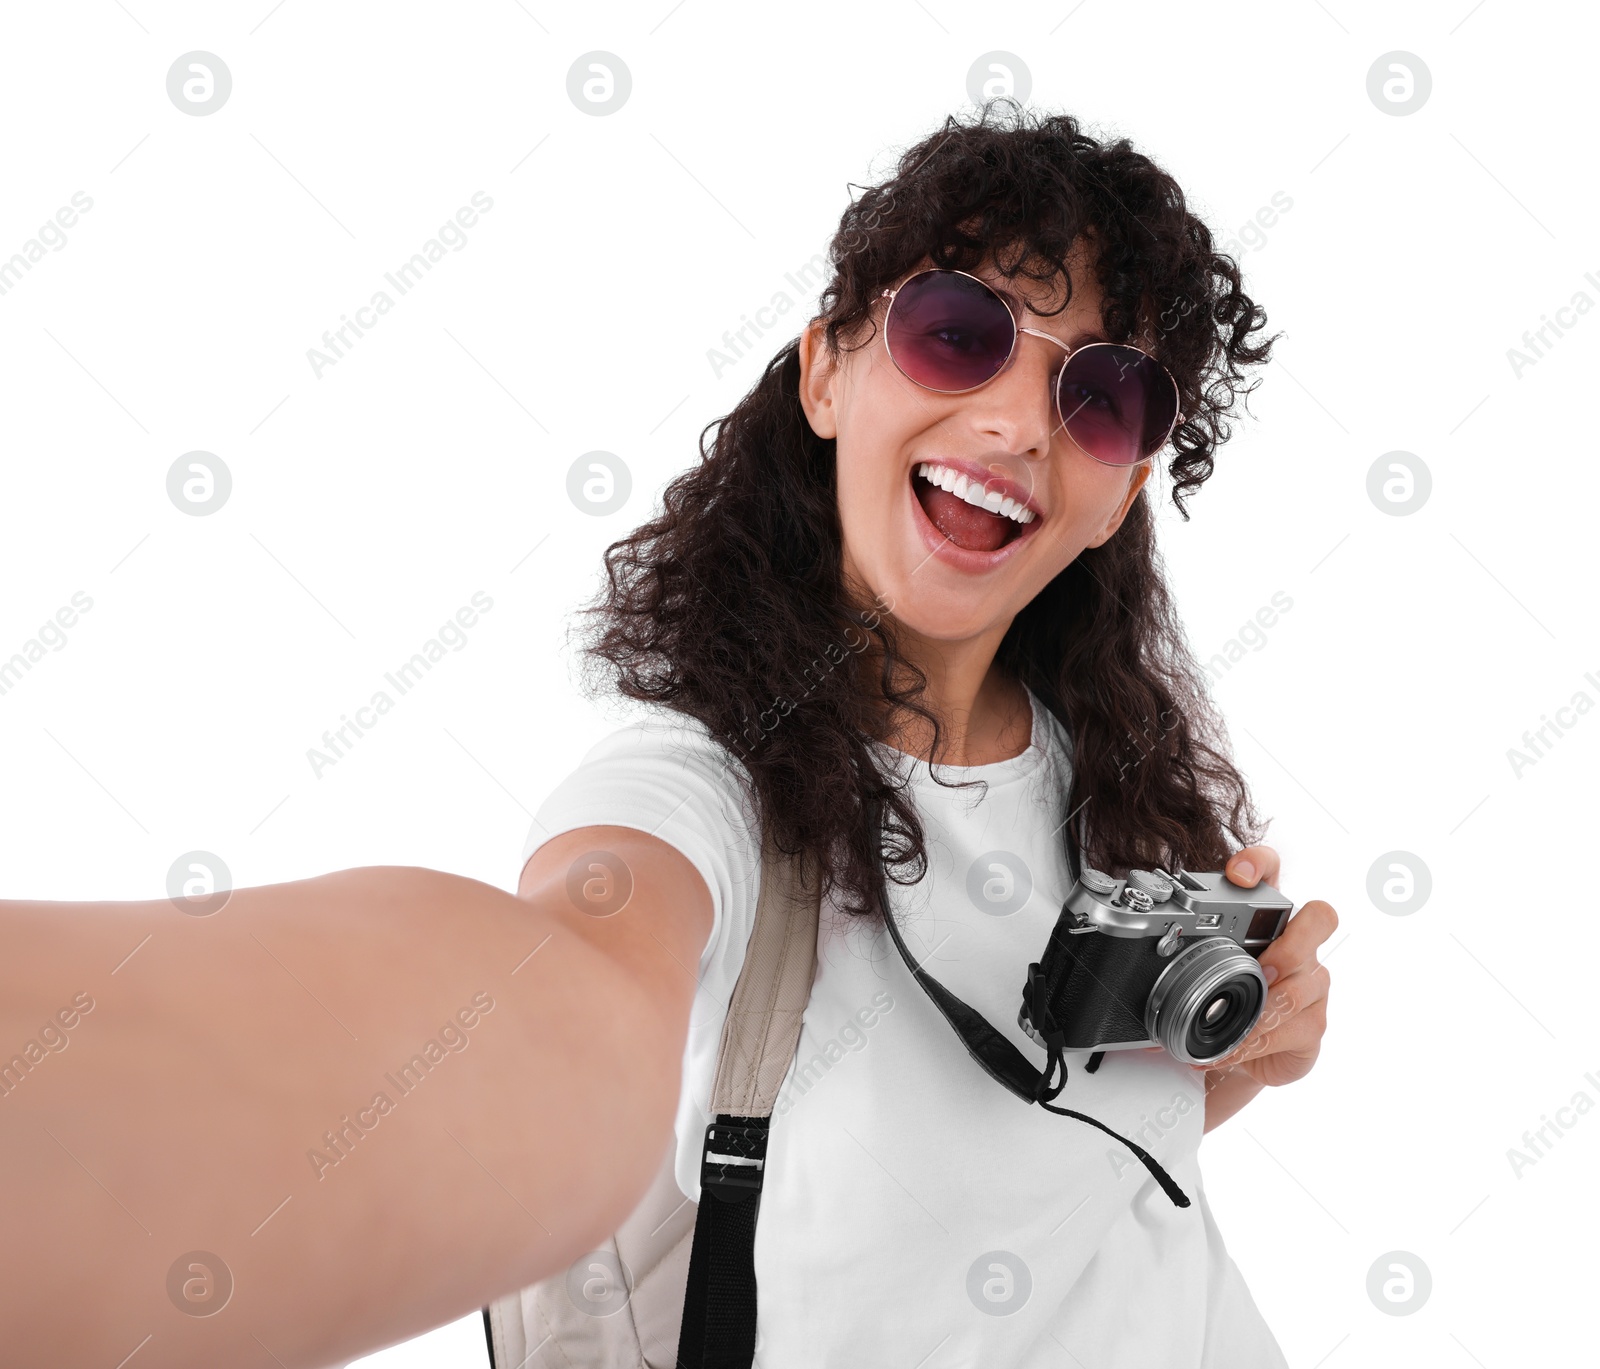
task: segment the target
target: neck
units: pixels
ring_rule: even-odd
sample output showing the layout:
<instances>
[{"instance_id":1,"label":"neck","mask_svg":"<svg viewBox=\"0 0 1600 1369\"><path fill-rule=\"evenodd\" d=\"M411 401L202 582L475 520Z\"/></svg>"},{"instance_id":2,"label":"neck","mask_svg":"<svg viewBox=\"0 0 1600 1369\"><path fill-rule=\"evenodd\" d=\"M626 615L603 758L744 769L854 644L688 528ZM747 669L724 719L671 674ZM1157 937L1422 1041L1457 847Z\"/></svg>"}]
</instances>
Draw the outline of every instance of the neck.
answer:
<instances>
[{"instance_id":1,"label":"neck","mask_svg":"<svg viewBox=\"0 0 1600 1369\"><path fill-rule=\"evenodd\" d=\"M932 755L933 731L925 721L912 715L892 719L887 743L908 754L943 765L973 766L1010 758L1027 749L1031 735L1031 715L1025 690L996 666L995 656L1008 624L1002 624L979 637L955 641L926 638L897 623L897 637L902 655L925 675L927 683L920 701L940 720L939 754Z\"/></svg>"}]
</instances>

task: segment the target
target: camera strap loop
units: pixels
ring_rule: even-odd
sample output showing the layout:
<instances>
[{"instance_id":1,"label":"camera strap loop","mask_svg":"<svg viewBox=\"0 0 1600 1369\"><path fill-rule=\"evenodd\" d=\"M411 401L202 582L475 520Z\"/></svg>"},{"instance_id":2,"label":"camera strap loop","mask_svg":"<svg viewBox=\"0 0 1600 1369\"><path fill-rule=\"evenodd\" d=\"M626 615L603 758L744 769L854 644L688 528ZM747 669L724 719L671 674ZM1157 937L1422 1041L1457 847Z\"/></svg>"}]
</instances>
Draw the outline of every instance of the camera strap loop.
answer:
<instances>
[{"instance_id":1,"label":"camera strap loop","mask_svg":"<svg viewBox=\"0 0 1600 1369\"><path fill-rule=\"evenodd\" d=\"M1048 987L1040 964L1036 962L1029 964L1024 993L1024 1003L1028 1017L1047 1049L1047 1063L1034 1089L1033 1101L1042 1102L1056 1098L1067 1083L1067 1067L1064 1060L1065 1035L1056 1024L1050 1011ZM1059 1081L1051 1083L1059 1069Z\"/></svg>"},{"instance_id":2,"label":"camera strap loop","mask_svg":"<svg viewBox=\"0 0 1600 1369\"><path fill-rule=\"evenodd\" d=\"M1042 1103L1057 1097L1064 1088L1067 1081L1067 1069L1060 1041L1060 1033L1047 1037L1047 1063L1040 1077L1034 1096L1034 1101ZM1051 1083L1058 1070L1060 1077L1058 1081Z\"/></svg>"}]
</instances>

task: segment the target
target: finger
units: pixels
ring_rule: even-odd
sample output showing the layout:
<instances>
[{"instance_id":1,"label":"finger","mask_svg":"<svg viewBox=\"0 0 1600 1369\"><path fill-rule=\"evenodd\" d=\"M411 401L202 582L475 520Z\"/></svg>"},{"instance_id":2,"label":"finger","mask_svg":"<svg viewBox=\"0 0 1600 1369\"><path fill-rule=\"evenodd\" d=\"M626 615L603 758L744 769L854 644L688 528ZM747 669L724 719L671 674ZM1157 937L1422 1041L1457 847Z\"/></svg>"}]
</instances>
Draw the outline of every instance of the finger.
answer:
<instances>
[{"instance_id":1,"label":"finger","mask_svg":"<svg viewBox=\"0 0 1600 1369\"><path fill-rule=\"evenodd\" d=\"M1241 1067L1267 1085L1277 1085L1299 1079L1309 1072L1319 1055L1325 1028L1325 1005L1319 1003L1263 1039L1255 1054L1239 1062Z\"/></svg>"},{"instance_id":2,"label":"finger","mask_svg":"<svg viewBox=\"0 0 1600 1369\"><path fill-rule=\"evenodd\" d=\"M1276 1087L1302 1079L1311 1071L1320 1055L1320 1042L1303 1050L1283 1050L1244 1062L1240 1067L1243 1072L1264 1085Z\"/></svg>"},{"instance_id":3,"label":"finger","mask_svg":"<svg viewBox=\"0 0 1600 1369\"><path fill-rule=\"evenodd\" d=\"M1308 968L1287 977L1271 989L1261 1015L1250 1035L1258 1040L1274 1031L1295 1017L1327 999L1330 986L1330 975L1326 967L1315 964ZM1251 1039L1247 1038L1240 1050L1252 1047Z\"/></svg>"},{"instance_id":4,"label":"finger","mask_svg":"<svg viewBox=\"0 0 1600 1369\"><path fill-rule=\"evenodd\" d=\"M1276 1066L1291 1078L1299 1078L1317 1058L1326 1024L1325 1003L1319 1003L1255 1039L1233 1054L1204 1068L1213 1071L1246 1068L1257 1077L1262 1077L1261 1065L1280 1056L1287 1057Z\"/></svg>"},{"instance_id":5,"label":"finger","mask_svg":"<svg viewBox=\"0 0 1600 1369\"><path fill-rule=\"evenodd\" d=\"M1254 845L1245 848L1229 859L1224 868L1230 881L1242 887L1254 887L1263 881L1272 886L1276 887L1280 869L1280 859L1276 849L1263 845Z\"/></svg>"},{"instance_id":6,"label":"finger","mask_svg":"<svg viewBox=\"0 0 1600 1369\"><path fill-rule=\"evenodd\" d=\"M1280 980L1316 962L1316 949L1326 942L1338 925L1338 915L1325 901L1315 900L1304 905L1290 918L1283 933L1264 950L1258 959L1264 971L1271 966L1276 972L1276 979Z\"/></svg>"}]
</instances>

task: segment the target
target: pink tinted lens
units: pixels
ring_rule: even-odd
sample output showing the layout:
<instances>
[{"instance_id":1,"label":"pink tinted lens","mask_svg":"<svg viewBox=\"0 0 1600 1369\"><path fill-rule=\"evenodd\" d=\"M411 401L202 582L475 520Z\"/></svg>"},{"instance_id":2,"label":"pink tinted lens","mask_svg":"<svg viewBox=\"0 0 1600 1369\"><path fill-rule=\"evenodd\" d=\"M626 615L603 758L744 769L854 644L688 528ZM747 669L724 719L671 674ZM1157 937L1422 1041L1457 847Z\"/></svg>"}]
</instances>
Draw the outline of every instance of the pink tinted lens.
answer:
<instances>
[{"instance_id":1,"label":"pink tinted lens","mask_svg":"<svg viewBox=\"0 0 1600 1369\"><path fill-rule=\"evenodd\" d=\"M1005 364L1016 336L1015 321L1005 303L980 280L953 271L929 270L912 277L896 292L888 314L886 341L893 361L908 378L929 389L951 392L973 389L993 377Z\"/></svg>"},{"instance_id":2,"label":"pink tinted lens","mask_svg":"<svg viewBox=\"0 0 1600 1369\"><path fill-rule=\"evenodd\" d=\"M1078 446L1098 460L1113 465L1134 464L1160 449L1172 428L1177 408L1177 391L1168 371L1151 357L1135 348L1114 344L1088 344L1070 355L1059 377L1060 412L1067 433Z\"/></svg>"}]
</instances>

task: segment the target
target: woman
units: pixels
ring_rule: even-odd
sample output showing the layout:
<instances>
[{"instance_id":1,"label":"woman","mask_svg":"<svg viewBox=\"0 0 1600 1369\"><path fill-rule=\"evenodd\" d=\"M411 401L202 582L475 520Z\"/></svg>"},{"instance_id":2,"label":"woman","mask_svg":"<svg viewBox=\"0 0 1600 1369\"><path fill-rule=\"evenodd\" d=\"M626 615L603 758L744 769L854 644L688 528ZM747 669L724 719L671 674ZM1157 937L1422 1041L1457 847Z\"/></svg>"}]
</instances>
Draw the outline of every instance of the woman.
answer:
<instances>
[{"instance_id":1,"label":"woman","mask_svg":"<svg viewBox=\"0 0 1600 1369\"><path fill-rule=\"evenodd\" d=\"M148 1335L170 1363L322 1364L421 1330L567 1267L630 1213L669 1144L681 1189L697 1199L711 1071L760 892L762 838L825 871L816 973L796 1058L773 1122L755 1246L761 1364L1278 1365L1284 1361L1210 1220L1195 1158L1200 1137L1270 1086L1303 1077L1319 1052L1329 978L1315 956L1337 921L1327 903L1307 903L1260 958L1272 992L1262 1022L1233 1056L1198 1069L1159 1049L1069 1053L1062 1103L1141 1145L1195 1204L1175 1207L1122 1142L1078 1121L1016 1102L977 1066L896 954L884 908L918 961L1041 1067L1046 1054L1015 1025L1019 989L1070 891L1069 836L1099 869L1222 869L1243 887L1279 876L1181 636L1156 558L1148 476L1161 458L1179 507L1208 477L1247 368L1267 359L1263 316L1170 177L1125 143L1099 144L1069 119L988 111L976 123L947 122L844 213L819 313L718 428L701 464L668 487L662 515L610 549L590 660L649 715L599 744L538 812L516 897L435 871L371 869L234 893L219 916L179 917L168 904L3 904L6 1043L83 991L70 1059L37 1065L8 1090L7 1169L31 1182L7 1197L7 1319L34 1354L114 1363Z\"/></svg>"}]
</instances>

